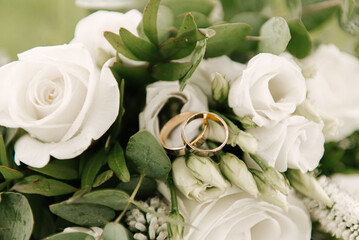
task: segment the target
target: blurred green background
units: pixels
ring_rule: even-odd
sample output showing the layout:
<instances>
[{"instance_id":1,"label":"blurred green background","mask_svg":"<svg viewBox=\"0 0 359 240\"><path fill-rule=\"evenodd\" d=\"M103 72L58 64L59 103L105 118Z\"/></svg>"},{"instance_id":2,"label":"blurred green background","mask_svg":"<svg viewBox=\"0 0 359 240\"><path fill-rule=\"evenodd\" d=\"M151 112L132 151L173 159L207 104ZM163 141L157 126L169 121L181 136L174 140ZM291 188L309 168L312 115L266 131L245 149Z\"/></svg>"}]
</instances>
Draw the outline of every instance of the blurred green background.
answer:
<instances>
[{"instance_id":1,"label":"blurred green background","mask_svg":"<svg viewBox=\"0 0 359 240\"><path fill-rule=\"evenodd\" d=\"M75 6L75 0L0 0L0 52L4 52L9 56L12 61L17 59L16 54L37 46L57 45L67 43L73 38L74 30L76 25L79 20L88 14L88 10L83 9Z\"/></svg>"}]
</instances>

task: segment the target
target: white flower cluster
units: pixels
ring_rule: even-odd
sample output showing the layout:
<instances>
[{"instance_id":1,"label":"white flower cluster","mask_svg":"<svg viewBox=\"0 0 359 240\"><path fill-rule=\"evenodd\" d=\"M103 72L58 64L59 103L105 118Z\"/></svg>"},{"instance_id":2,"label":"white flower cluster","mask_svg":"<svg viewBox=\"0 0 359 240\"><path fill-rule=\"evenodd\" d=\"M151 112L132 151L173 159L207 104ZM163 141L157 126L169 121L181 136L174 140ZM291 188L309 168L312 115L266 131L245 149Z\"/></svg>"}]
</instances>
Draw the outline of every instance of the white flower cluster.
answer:
<instances>
[{"instance_id":1,"label":"white flower cluster","mask_svg":"<svg viewBox=\"0 0 359 240\"><path fill-rule=\"evenodd\" d=\"M303 201L306 206L310 212L313 220L317 221L321 224L325 231L332 233L335 237L339 238L343 238L345 240L359 240L359 202L351 197L349 194L341 190L338 186L325 176L321 176L318 180L320 184L334 204L333 204L332 208L329 208L315 200L308 198L304 197Z\"/></svg>"},{"instance_id":2,"label":"white flower cluster","mask_svg":"<svg viewBox=\"0 0 359 240\"><path fill-rule=\"evenodd\" d=\"M135 240L164 240L168 239L167 224L165 220L160 217L157 217L150 213L145 213L138 209L139 208L134 208L127 212L126 221L129 226L129 230L133 232L137 232L133 236ZM146 202L141 202L145 208L149 209L160 214L168 215L170 209L168 205L158 197L148 199Z\"/></svg>"}]
</instances>

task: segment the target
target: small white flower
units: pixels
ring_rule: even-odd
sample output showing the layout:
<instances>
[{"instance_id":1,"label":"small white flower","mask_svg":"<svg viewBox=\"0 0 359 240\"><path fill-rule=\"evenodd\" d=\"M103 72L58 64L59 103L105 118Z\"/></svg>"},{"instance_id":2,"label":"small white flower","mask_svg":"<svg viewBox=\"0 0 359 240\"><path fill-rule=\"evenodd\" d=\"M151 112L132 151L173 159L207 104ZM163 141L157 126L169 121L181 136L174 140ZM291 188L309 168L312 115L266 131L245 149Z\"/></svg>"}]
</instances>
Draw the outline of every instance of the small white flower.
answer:
<instances>
[{"instance_id":1,"label":"small white flower","mask_svg":"<svg viewBox=\"0 0 359 240\"><path fill-rule=\"evenodd\" d=\"M247 67L243 72L242 76L231 85L228 100L229 105L239 117L249 116L258 126L266 126L272 121L277 122L287 117L294 112L297 106L305 100L306 92L305 79L301 73L301 69L292 61L284 57L262 52L250 60Z\"/></svg>"}]
</instances>

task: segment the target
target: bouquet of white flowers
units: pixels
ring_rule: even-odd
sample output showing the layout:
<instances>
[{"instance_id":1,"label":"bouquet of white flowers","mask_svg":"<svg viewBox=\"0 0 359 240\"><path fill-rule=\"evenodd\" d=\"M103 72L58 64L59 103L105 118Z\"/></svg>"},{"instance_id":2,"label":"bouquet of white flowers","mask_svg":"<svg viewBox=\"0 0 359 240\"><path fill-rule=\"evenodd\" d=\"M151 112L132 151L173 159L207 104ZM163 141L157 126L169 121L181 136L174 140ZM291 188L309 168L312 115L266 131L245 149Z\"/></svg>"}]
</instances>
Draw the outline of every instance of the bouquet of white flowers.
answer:
<instances>
[{"instance_id":1,"label":"bouquet of white flowers","mask_svg":"<svg viewBox=\"0 0 359 240\"><path fill-rule=\"evenodd\" d=\"M351 40L359 35L359 2L352 0L289 0L285 1L205 0L125 0L80 0L77 5L94 10L77 24L73 40L68 44L33 48L17 55L19 60L2 65L0 72L0 239L93 240L135 239L140 240L184 239L189 240L288 240L359 239L359 176L342 174L359 172L359 74L358 45L341 43L349 53L342 51L330 41L321 39L326 24L337 25L334 35L344 35Z\"/></svg>"}]
</instances>

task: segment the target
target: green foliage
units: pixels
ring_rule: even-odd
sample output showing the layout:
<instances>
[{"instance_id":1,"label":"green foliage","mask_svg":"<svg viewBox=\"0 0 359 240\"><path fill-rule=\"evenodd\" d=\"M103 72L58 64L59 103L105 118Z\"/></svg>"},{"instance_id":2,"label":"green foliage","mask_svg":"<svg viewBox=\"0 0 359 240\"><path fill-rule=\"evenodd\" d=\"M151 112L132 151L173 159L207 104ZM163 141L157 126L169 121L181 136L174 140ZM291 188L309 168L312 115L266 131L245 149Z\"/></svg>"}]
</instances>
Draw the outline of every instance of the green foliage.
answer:
<instances>
[{"instance_id":1,"label":"green foliage","mask_svg":"<svg viewBox=\"0 0 359 240\"><path fill-rule=\"evenodd\" d=\"M145 199L149 197L153 196L157 189L157 184L155 180L151 178L147 177L144 177L141 185L136 196L137 197L141 199ZM122 190L129 194L131 194L135 188L139 180L139 176L131 176L131 181L127 182L123 182L118 185L117 188Z\"/></svg>"},{"instance_id":2,"label":"green foliage","mask_svg":"<svg viewBox=\"0 0 359 240\"><path fill-rule=\"evenodd\" d=\"M13 189L19 192L24 193L35 194L39 194L45 196L57 196L66 194L74 192L78 190L74 187L66 183L57 180L51 179L46 178L40 175L31 175L26 177L22 180L16 183L13 187Z\"/></svg>"},{"instance_id":3,"label":"green foliage","mask_svg":"<svg viewBox=\"0 0 359 240\"><path fill-rule=\"evenodd\" d=\"M62 203L53 204L49 206L51 212L56 215L66 220L79 225L84 226L94 226L103 227L107 222L112 220L115 216L115 212L110 208L102 205L89 203L73 203L69 204L65 202L60 202Z\"/></svg>"},{"instance_id":4,"label":"green foliage","mask_svg":"<svg viewBox=\"0 0 359 240\"><path fill-rule=\"evenodd\" d=\"M180 63L174 62L172 63L164 63L153 66L152 71L152 75L155 79L162 80L172 81L180 79L185 76L185 74L193 67L192 63L188 62Z\"/></svg>"},{"instance_id":5,"label":"green foliage","mask_svg":"<svg viewBox=\"0 0 359 240\"><path fill-rule=\"evenodd\" d=\"M342 10L341 12L340 19L341 27L347 32L354 35L358 36L359 34L359 5L358 1L354 0L342 0L342 7L341 5Z\"/></svg>"},{"instance_id":6,"label":"green foliage","mask_svg":"<svg viewBox=\"0 0 359 240\"><path fill-rule=\"evenodd\" d=\"M22 178L24 175L20 172L18 170L12 169L8 167L0 165L0 173L5 179L6 180L10 180Z\"/></svg>"},{"instance_id":7,"label":"green foliage","mask_svg":"<svg viewBox=\"0 0 359 240\"><path fill-rule=\"evenodd\" d=\"M265 52L274 54L278 55L285 51L288 43L291 38L290 31L287 23L284 18L280 17L272 17L266 22L262 26L260 31L260 35L261 39L259 43L259 52Z\"/></svg>"},{"instance_id":8,"label":"green foliage","mask_svg":"<svg viewBox=\"0 0 359 240\"><path fill-rule=\"evenodd\" d=\"M330 8L324 8L314 9L310 7L320 3L329 2L326 0L301 0L302 5L303 9L301 18L305 26L309 31L320 28L323 24L329 20L337 10L337 6L328 7Z\"/></svg>"},{"instance_id":9,"label":"green foliage","mask_svg":"<svg viewBox=\"0 0 359 240\"><path fill-rule=\"evenodd\" d=\"M143 30L146 35L151 42L155 44L158 44L158 40L157 21L157 15L159 8L161 0L152 0L150 1L149 1L143 13L143 18L142 22Z\"/></svg>"},{"instance_id":10,"label":"green foliage","mask_svg":"<svg viewBox=\"0 0 359 240\"><path fill-rule=\"evenodd\" d=\"M61 180L73 180L79 178L78 167L78 161L77 159L65 160L58 160L52 159L46 166L42 168L38 168L30 167L28 168L32 170Z\"/></svg>"},{"instance_id":11,"label":"green foliage","mask_svg":"<svg viewBox=\"0 0 359 240\"><path fill-rule=\"evenodd\" d=\"M94 240L96 239L92 236L86 233L82 232L69 232L65 233L59 233L48 237L43 240Z\"/></svg>"},{"instance_id":12,"label":"green foliage","mask_svg":"<svg viewBox=\"0 0 359 240\"><path fill-rule=\"evenodd\" d=\"M114 147L111 150L108 157L108 164L109 166L114 172L119 179L124 182L128 182L130 179L130 174L126 164L125 157L123 150L120 144L116 143L115 143Z\"/></svg>"},{"instance_id":13,"label":"green foliage","mask_svg":"<svg viewBox=\"0 0 359 240\"><path fill-rule=\"evenodd\" d=\"M0 239L10 239L17 240L30 239L34 223L33 216L30 206L26 198L22 195L18 193L4 192L0 194Z\"/></svg>"},{"instance_id":14,"label":"green foliage","mask_svg":"<svg viewBox=\"0 0 359 240\"><path fill-rule=\"evenodd\" d=\"M171 162L162 146L154 136L149 132L145 130L141 130L130 138L128 144L126 148L126 158L128 162L136 172L140 174L144 173L145 175L149 177L161 179L165 179L170 171L171 167Z\"/></svg>"},{"instance_id":15,"label":"green foliage","mask_svg":"<svg viewBox=\"0 0 359 240\"><path fill-rule=\"evenodd\" d=\"M306 29L303 23L299 20L293 20L288 23L290 30L291 37L292 37L288 44L287 49L291 54L297 58L301 59L309 55L312 49L312 41L309 33Z\"/></svg>"},{"instance_id":16,"label":"green foliage","mask_svg":"<svg viewBox=\"0 0 359 240\"><path fill-rule=\"evenodd\" d=\"M106 182L113 176L114 172L111 170L107 170L103 172L98 175L94 181L93 186L91 186L95 188L105 183Z\"/></svg>"},{"instance_id":17,"label":"green foliage","mask_svg":"<svg viewBox=\"0 0 359 240\"><path fill-rule=\"evenodd\" d=\"M96 177L101 168L105 163L107 159L104 150L99 150L99 151L95 153L91 152L85 152L85 153L81 155L81 157L85 163L82 171L81 178L81 188L86 189L91 189L95 180Z\"/></svg>"},{"instance_id":18,"label":"green foliage","mask_svg":"<svg viewBox=\"0 0 359 240\"><path fill-rule=\"evenodd\" d=\"M9 167L9 164L6 152L6 148L4 140L3 135L0 134L0 165L7 167Z\"/></svg>"},{"instance_id":19,"label":"green foliage","mask_svg":"<svg viewBox=\"0 0 359 240\"><path fill-rule=\"evenodd\" d=\"M104 36L107 40L112 46L115 50L124 56L128 58L136 61L140 61L141 60L137 57L127 48L122 39L121 36L111 32L107 31L105 31L104 34Z\"/></svg>"},{"instance_id":20,"label":"green foliage","mask_svg":"<svg viewBox=\"0 0 359 240\"><path fill-rule=\"evenodd\" d=\"M104 240L115 240L119 239L124 240L132 240L133 238L131 233L122 225L118 223L111 222L111 223L106 224L106 225L104 229L103 236Z\"/></svg>"}]
</instances>

